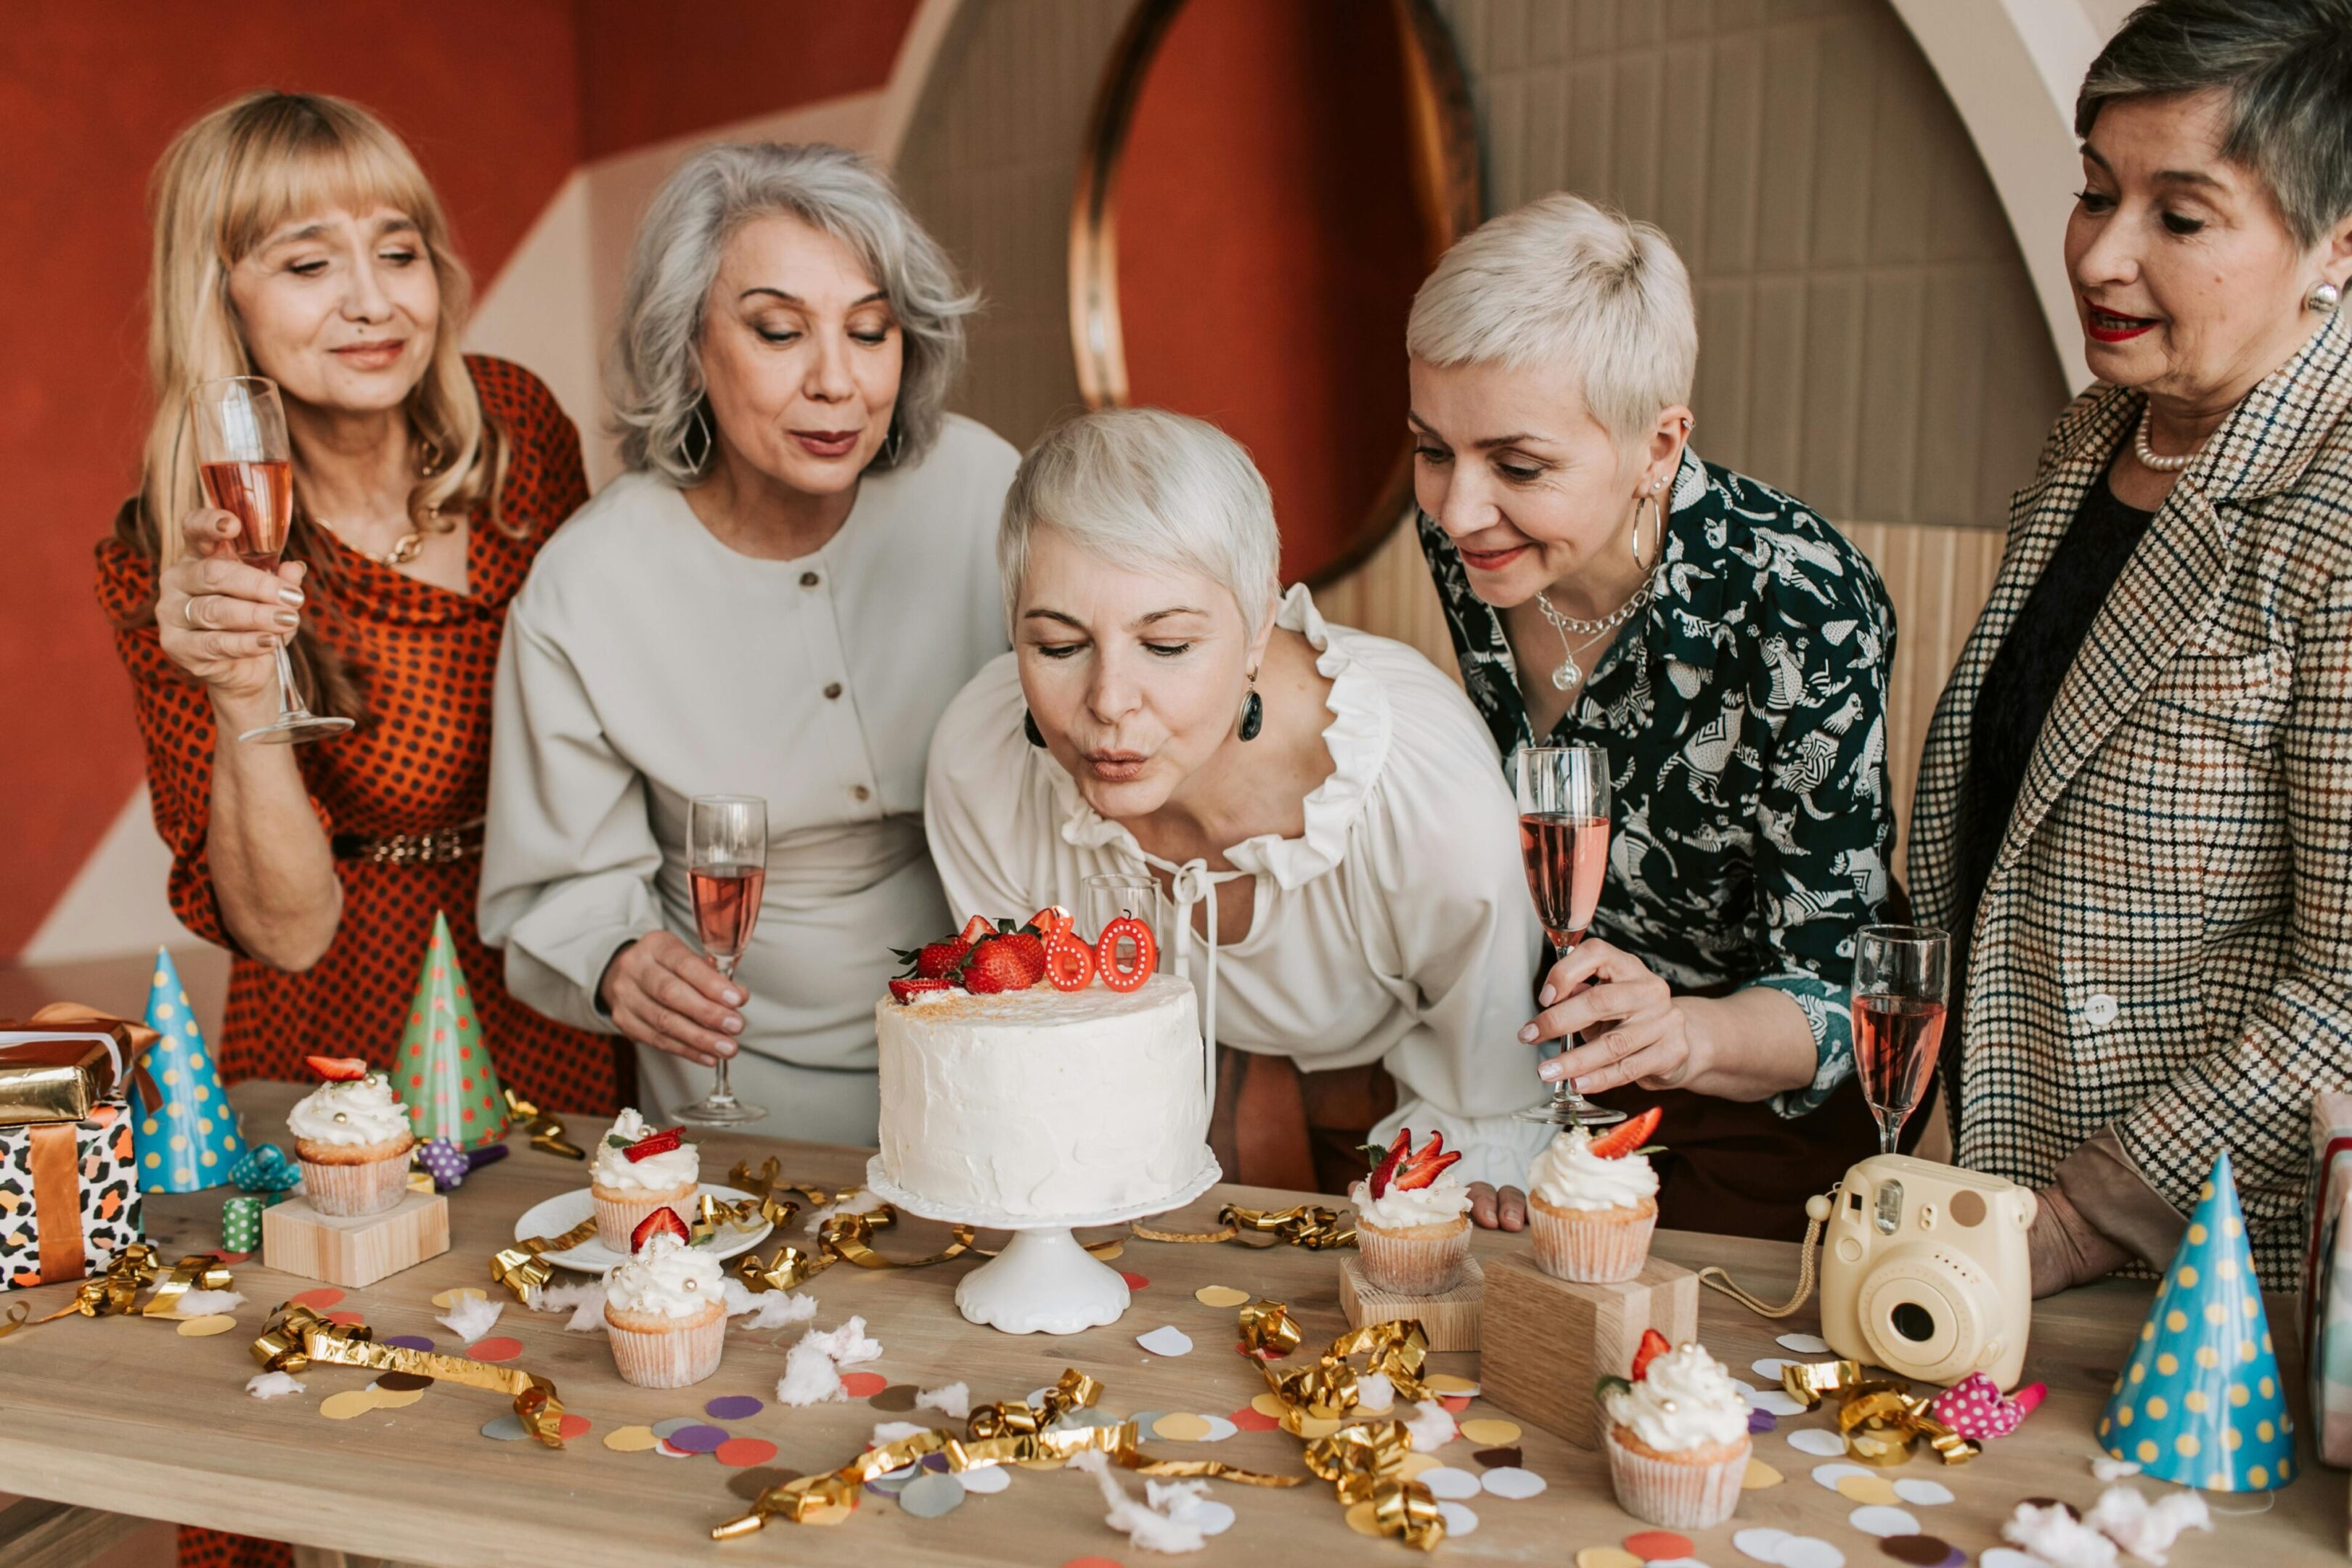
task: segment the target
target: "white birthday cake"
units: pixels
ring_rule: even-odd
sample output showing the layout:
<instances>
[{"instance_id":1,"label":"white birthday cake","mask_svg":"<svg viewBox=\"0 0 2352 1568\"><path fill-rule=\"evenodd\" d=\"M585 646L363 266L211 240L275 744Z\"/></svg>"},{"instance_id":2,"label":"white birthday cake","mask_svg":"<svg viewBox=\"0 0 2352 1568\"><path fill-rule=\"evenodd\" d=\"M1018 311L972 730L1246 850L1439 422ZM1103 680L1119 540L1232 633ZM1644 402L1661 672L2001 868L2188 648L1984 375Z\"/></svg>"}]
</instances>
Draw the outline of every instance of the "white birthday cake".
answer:
<instances>
[{"instance_id":1,"label":"white birthday cake","mask_svg":"<svg viewBox=\"0 0 2352 1568\"><path fill-rule=\"evenodd\" d=\"M879 1141L884 1173L902 1190L950 1209L1041 1218L1108 1213L1173 1194L1206 1169L1209 1107L1195 997L1188 983L1154 973L1129 990L1096 984L1065 989L1045 983L978 994L956 985L885 998L877 1007L880 1105Z\"/></svg>"}]
</instances>

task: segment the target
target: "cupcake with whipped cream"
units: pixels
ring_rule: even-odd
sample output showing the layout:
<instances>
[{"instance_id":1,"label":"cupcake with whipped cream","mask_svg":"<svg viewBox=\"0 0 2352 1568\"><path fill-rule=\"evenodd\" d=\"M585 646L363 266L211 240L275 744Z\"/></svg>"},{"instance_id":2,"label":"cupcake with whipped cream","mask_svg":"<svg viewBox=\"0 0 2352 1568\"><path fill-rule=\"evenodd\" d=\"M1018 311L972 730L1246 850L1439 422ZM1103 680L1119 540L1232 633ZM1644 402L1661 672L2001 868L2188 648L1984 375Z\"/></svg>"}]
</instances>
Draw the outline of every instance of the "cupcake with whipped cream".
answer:
<instances>
[{"instance_id":1,"label":"cupcake with whipped cream","mask_svg":"<svg viewBox=\"0 0 2352 1568\"><path fill-rule=\"evenodd\" d=\"M682 1224L673 1229L656 1226L631 1258L606 1273L604 1316L616 1368L625 1382L648 1388L681 1388L705 1380L716 1372L722 1356L726 1315L721 1264L708 1249L688 1245Z\"/></svg>"},{"instance_id":2,"label":"cupcake with whipped cream","mask_svg":"<svg viewBox=\"0 0 2352 1568\"><path fill-rule=\"evenodd\" d=\"M387 1079L355 1058L311 1058L310 1065L329 1079L294 1105L287 1121L304 1181L304 1196L317 1213L336 1217L359 1217L380 1214L398 1205L406 1190L410 1154L415 1142L409 1110L394 1095Z\"/></svg>"},{"instance_id":3,"label":"cupcake with whipped cream","mask_svg":"<svg viewBox=\"0 0 2352 1568\"><path fill-rule=\"evenodd\" d=\"M649 1127L635 1108L625 1108L598 1146L591 1168L591 1194L601 1242L616 1252L628 1253L637 1226L656 1209L669 1208L683 1221L691 1221L699 1187L698 1149L684 1140L681 1128L658 1131Z\"/></svg>"},{"instance_id":4,"label":"cupcake with whipped cream","mask_svg":"<svg viewBox=\"0 0 2352 1568\"><path fill-rule=\"evenodd\" d=\"M1748 1404L1726 1368L1695 1342L1666 1350L1637 1357L1633 1380L1604 1379L1600 1397L1610 1425L1605 1441L1616 1498L1624 1510L1653 1525L1676 1530L1706 1529L1729 1520L1736 1508L1751 1454Z\"/></svg>"},{"instance_id":5,"label":"cupcake with whipped cream","mask_svg":"<svg viewBox=\"0 0 2352 1568\"><path fill-rule=\"evenodd\" d=\"M1442 1132L1433 1132L1426 1146L1418 1152L1412 1151L1410 1129L1402 1129L1367 1179L1354 1184L1349 1194L1357 1211L1357 1237L1364 1277L1376 1289L1415 1297L1443 1294L1458 1285L1470 1254L1469 1188L1446 1172L1463 1156L1444 1151Z\"/></svg>"},{"instance_id":6,"label":"cupcake with whipped cream","mask_svg":"<svg viewBox=\"0 0 2352 1568\"><path fill-rule=\"evenodd\" d=\"M1564 1130L1534 1159L1528 1176L1527 1201L1536 1261L1545 1274L1575 1283L1612 1283L1633 1280L1644 1267L1656 1220L1658 1176L1641 1149L1657 1127L1662 1111L1654 1108L1595 1139L1580 1126Z\"/></svg>"}]
</instances>

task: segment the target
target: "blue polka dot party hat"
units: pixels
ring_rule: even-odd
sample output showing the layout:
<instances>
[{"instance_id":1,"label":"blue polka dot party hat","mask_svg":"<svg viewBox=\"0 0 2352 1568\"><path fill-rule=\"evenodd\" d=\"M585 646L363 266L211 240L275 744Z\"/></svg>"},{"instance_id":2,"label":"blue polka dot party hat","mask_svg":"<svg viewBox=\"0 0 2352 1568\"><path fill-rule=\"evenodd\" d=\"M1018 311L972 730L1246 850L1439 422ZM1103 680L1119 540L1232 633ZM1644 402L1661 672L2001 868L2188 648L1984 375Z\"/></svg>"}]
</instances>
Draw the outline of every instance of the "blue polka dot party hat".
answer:
<instances>
[{"instance_id":1,"label":"blue polka dot party hat","mask_svg":"<svg viewBox=\"0 0 2352 1568\"><path fill-rule=\"evenodd\" d=\"M421 1142L441 1138L467 1150L502 1139L509 1124L500 1084L493 1069L476 1005L459 962L445 913L437 912L391 1074L394 1091L410 1111L413 1133Z\"/></svg>"},{"instance_id":2,"label":"blue polka dot party hat","mask_svg":"<svg viewBox=\"0 0 2352 1568\"><path fill-rule=\"evenodd\" d=\"M2145 1324L2097 1427L2098 1438L2110 1456L2139 1462L2149 1477L2187 1486L2226 1491L2269 1489L2288 1483L2294 1476L2293 1431L2227 1151L2216 1159Z\"/></svg>"},{"instance_id":3,"label":"blue polka dot party hat","mask_svg":"<svg viewBox=\"0 0 2352 1568\"><path fill-rule=\"evenodd\" d=\"M245 1146L215 1064L196 1019L189 996L168 951L158 948L143 1022L160 1037L140 1058L135 1100L134 1149L141 1189L148 1193L185 1193L227 1184L230 1169L245 1153ZM147 1104L146 1087L152 1083L160 1103Z\"/></svg>"}]
</instances>

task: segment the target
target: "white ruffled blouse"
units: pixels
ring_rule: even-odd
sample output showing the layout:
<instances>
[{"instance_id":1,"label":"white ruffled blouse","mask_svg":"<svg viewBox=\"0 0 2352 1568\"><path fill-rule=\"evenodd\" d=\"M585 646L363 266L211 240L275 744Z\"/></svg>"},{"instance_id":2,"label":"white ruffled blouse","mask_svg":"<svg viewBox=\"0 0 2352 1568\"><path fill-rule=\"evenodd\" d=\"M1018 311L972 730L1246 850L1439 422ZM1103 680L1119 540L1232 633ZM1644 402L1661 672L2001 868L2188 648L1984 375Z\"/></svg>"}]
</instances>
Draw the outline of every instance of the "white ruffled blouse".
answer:
<instances>
[{"instance_id":1,"label":"white ruffled blouse","mask_svg":"<svg viewBox=\"0 0 2352 1568\"><path fill-rule=\"evenodd\" d=\"M1176 968L1193 981L1213 1037L1237 1049L1289 1055L1304 1071L1342 1068L1381 1059L1401 1085L1400 1105L1372 1133L1385 1142L1399 1126L1442 1130L1465 1154L1463 1179L1519 1184L1551 1130L1508 1114L1543 1099L1536 1048L1517 1042L1544 950L1518 855L1517 810L1502 781L1495 744L1463 693L1421 655L1402 644L1325 622L1302 585L1283 598L1276 625L1306 636L1331 688L1324 737L1336 770L1305 797L1301 837L1255 836L1224 850L1225 872L1198 859L1178 866L1145 854L1127 827L1097 815L1051 753L1027 744L1015 654L992 661L948 708L929 751L925 812L929 841L955 914L1021 917L1049 902L1081 910L1087 876L1139 872L1147 863L1172 878L1179 909ZM1242 940L1211 951L1192 917L1214 883L1240 874L1256 880L1250 929Z\"/></svg>"}]
</instances>

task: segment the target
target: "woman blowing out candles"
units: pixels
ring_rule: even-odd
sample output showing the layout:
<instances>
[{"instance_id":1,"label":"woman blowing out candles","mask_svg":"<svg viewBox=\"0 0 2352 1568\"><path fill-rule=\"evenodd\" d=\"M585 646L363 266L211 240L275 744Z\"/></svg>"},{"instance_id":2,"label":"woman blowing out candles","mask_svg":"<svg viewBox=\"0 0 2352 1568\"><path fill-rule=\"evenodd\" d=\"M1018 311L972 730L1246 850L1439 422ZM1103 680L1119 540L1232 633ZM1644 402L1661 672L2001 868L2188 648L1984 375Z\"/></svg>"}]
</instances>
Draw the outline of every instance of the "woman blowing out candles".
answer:
<instances>
[{"instance_id":1,"label":"woman blowing out candles","mask_svg":"<svg viewBox=\"0 0 2352 1568\"><path fill-rule=\"evenodd\" d=\"M2091 67L2076 101L2084 181L2063 242L2094 384L2056 422L2035 480L2015 497L2000 574L1938 706L1925 752L1910 858L1920 915L1963 940L1957 1047L1945 1052L1958 1161L2042 1189L2032 1240L2037 1292L2168 1260L2217 1149L2229 1150L2263 1284L2285 1289L2301 1260L2310 1094L2352 1084L2352 331L2339 306L2352 267L2352 6L2342 0L2163 0L2135 12Z\"/></svg>"}]
</instances>

